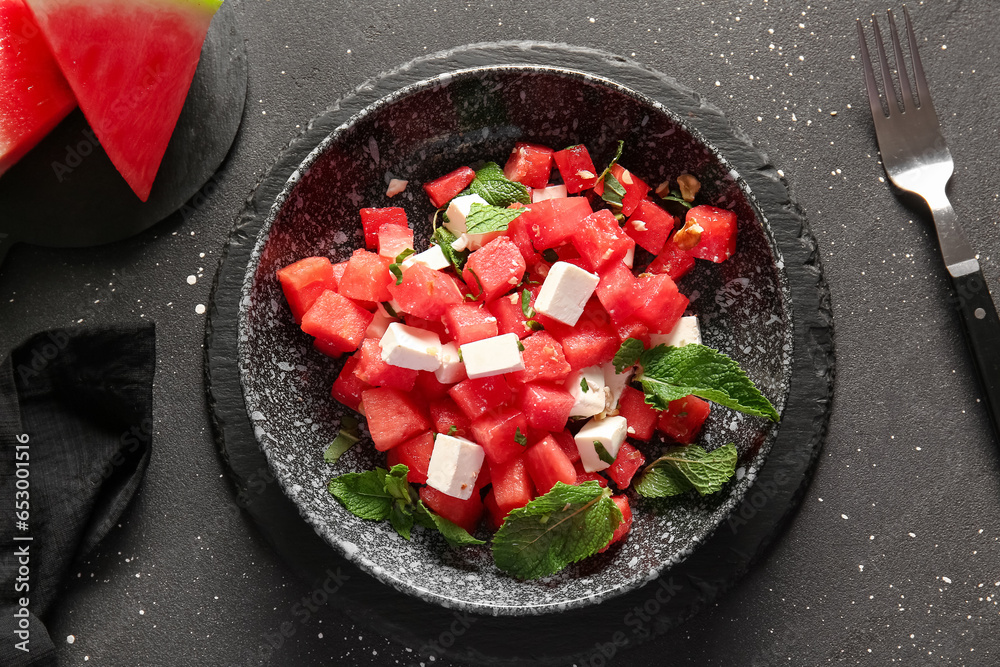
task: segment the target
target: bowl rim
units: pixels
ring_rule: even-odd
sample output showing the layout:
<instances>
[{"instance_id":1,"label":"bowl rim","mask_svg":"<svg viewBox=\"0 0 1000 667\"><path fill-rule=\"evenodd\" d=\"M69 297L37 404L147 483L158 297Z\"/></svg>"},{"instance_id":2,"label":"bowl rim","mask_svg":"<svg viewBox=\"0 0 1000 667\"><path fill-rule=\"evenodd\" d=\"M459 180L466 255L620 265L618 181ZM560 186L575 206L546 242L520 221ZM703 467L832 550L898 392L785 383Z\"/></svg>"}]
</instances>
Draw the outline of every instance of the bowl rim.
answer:
<instances>
[{"instance_id":1,"label":"bowl rim","mask_svg":"<svg viewBox=\"0 0 1000 667\"><path fill-rule=\"evenodd\" d=\"M457 78L484 72L517 72L528 74L539 72L578 79L588 84L603 86L630 97L664 115L687 132L729 170L729 175L738 187L757 217L776 262L781 301L788 315L785 336L789 349L783 368L783 393L774 401L778 410L783 416L792 384L794 307L780 247L768 222L768 217L749 184L737 170L733 162L706 136L667 105L642 91L611 78L574 67L522 62L509 62L444 69L436 75L422 76L383 95L365 105L327 133L298 164L282 186L270 207L252 247L241 290L242 301L247 301L260 254L283 207L302 178L330 146L359 122L382 107L417 92L449 83ZM587 606L638 588L655 579L686 559L715 532L747 494L779 433L779 424L772 428L754 457L746 462L747 472L733 487L726 499L711 514L712 520L703 522L691 538L688 546L661 562L643 577L636 577L627 583L578 597L516 605L476 602L453 597L415 584L410 580L402 579L370 560L353 544L346 544L315 521L296 499L295 480L286 478L275 469L271 449L256 436L270 468L286 496L295 504L301 515L325 541L348 559L380 581L400 591L453 609L498 615L542 614ZM240 335L238 356L240 385L247 400L245 370L243 365L245 337ZM337 104L316 116L309 124L310 129L322 118L341 107ZM699 96L661 75L680 91L705 104ZM246 308L240 307L239 330L243 332L246 326ZM248 414L252 414L254 408L247 401ZM615 57L598 51L588 50L606 57ZM367 83L358 87L357 92L372 85ZM288 152L287 146L278 157ZM747 141L737 135L736 140Z\"/></svg>"}]
</instances>

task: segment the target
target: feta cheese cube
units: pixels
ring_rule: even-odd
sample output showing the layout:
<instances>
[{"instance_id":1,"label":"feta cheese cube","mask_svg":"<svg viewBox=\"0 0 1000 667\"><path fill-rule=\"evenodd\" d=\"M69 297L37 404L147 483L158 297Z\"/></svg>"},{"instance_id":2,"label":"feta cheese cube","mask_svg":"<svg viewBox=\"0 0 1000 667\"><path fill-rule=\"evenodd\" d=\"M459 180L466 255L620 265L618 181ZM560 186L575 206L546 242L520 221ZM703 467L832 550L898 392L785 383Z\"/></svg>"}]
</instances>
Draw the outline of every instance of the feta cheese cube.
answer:
<instances>
[{"instance_id":1,"label":"feta cheese cube","mask_svg":"<svg viewBox=\"0 0 1000 667\"><path fill-rule=\"evenodd\" d=\"M628 425L626 419L620 416L612 416L601 419L592 419L586 423L574 437L581 459L581 463L586 472L595 472L609 468L610 464L602 460L596 449L595 442L600 443L612 459L616 458L619 450L626 438Z\"/></svg>"},{"instance_id":2,"label":"feta cheese cube","mask_svg":"<svg viewBox=\"0 0 1000 667\"><path fill-rule=\"evenodd\" d=\"M443 225L459 238L451 245L457 250L476 250L495 238L505 233L501 231L478 234L467 234L466 219L471 209L472 205L476 203L488 205L488 202L478 195L472 194L453 198L447 210L448 221Z\"/></svg>"},{"instance_id":3,"label":"feta cheese cube","mask_svg":"<svg viewBox=\"0 0 1000 667\"><path fill-rule=\"evenodd\" d=\"M459 357L459 352L457 344L452 341L443 345L441 349L440 358L441 365L435 372L438 381L444 384L454 384L466 378L465 366Z\"/></svg>"},{"instance_id":4,"label":"feta cheese cube","mask_svg":"<svg viewBox=\"0 0 1000 667\"><path fill-rule=\"evenodd\" d=\"M681 318L672 330L666 334L651 334L650 338L652 346L656 346L662 344L675 347L681 347L690 344L700 344L702 342L698 320L696 316L686 316Z\"/></svg>"},{"instance_id":5,"label":"feta cheese cube","mask_svg":"<svg viewBox=\"0 0 1000 667\"><path fill-rule=\"evenodd\" d=\"M634 367L625 368L621 374L617 373L615 368L613 362L608 362L601 367L603 371L606 396L607 400L606 405L606 411L612 411L617 409L618 403L625 387L628 383L634 371Z\"/></svg>"},{"instance_id":6,"label":"feta cheese cube","mask_svg":"<svg viewBox=\"0 0 1000 667\"><path fill-rule=\"evenodd\" d=\"M379 304L372 321L368 327L365 334L366 338L381 338L385 334L390 323L394 322L396 319L390 316L381 304Z\"/></svg>"},{"instance_id":7,"label":"feta cheese cube","mask_svg":"<svg viewBox=\"0 0 1000 667\"><path fill-rule=\"evenodd\" d=\"M440 355L442 346L438 335L432 332L398 323L394 321L388 325L386 332L380 339L381 357L386 363L396 366L416 370L435 371L441 366Z\"/></svg>"},{"instance_id":8,"label":"feta cheese cube","mask_svg":"<svg viewBox=\"0 0 1000 667\"><path fill-rule=\"evenodd\" d=\"M447 495L464 500L469 499L473 493L476 480L483 464L485 454L483 448L477 444L464 438L437 433L428 468L427 484Z\"/></svg>"},{"instance_id":9,"label":"feta cheese cube","mask_svg":"<svg viewBox=\"0 0 1000 667\"><path fill-rule=\"evenodd\" d=\"M449 267L450 263L440 247L436 244L432 244L428 250L409 256L403 261L402 268L407 268L415 263L421 263L433 270L443 270Z\"/></svg>"},{"instance_id":10,"label":"feta cheese cube","mask_svg":"<svg viewBox=\"0 0 1000 667\"><path fill-rule=\"evenodd\" d=\"M516 371L523 370L524 366L519 347L519 340L516 334L509 333L465 344L460 347L467 375L471 379L481 378Z\"/></svg>"},{"instance_id":11,"label":"feta cheese cube","mask_svg":"<svg viewBox=\"0 0 1000 667\"><path fill-rule=\"evenodd\" d=\"M566 380L565 388L573 397L575 402L570 412L570 416L583 417L590 417L605 411L606 402L604 372L600 366L593 366L571 373ZM587 387L584 391L584 381Z\"/></svg>"},{"instance_id":12,"label":"feta cheese cube","mask_svg":"<svg viewBox=\"0 0 1000 667\"><path fill-rule=\"evenodd\" d=\"M568 195L567 189L565 185L555 185L549 187L533 189L532 192L532 203L537 203L546 200L551 199L566 198Z\"/></svg>"},{"instance_id":13,"label":"feta cheese cube","mask_svg":"<svg viewBox=\"0 0 1000 667\"><path fill-rule=\"evenodd\" d=\"M536 311L570 326L575 326L581 315L587 302L593 294L599 282L599 277L575 265L562 261L554 263L546 276L535 302Z\"/></svg>"}]
</instances>

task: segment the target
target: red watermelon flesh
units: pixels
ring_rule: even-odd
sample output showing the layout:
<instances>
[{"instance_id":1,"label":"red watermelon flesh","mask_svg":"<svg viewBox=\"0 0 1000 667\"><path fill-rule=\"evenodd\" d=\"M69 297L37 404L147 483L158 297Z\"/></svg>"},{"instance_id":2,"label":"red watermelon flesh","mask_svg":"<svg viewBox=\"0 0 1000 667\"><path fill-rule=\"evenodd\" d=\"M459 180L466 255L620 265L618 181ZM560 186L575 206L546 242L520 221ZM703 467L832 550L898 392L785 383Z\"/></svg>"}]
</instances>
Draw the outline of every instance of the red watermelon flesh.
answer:
<instances>
[{"instance_id":1,"label":"red watermelon flesh","mask_svg":"<svg viewBox=\"0 0 1000 667\"><path fill-rule=\"evenodd\" d=\"M0 0L0 108L0 174L4 173L60 122L77 105L72 90L61 73L34 18L23 0Z\"/></svg>"},{"instance_id":2,"label":"red watermelon flesh","mask_svg":"<svg viewBox=\"0 0 1000 667\"><path fill-rule=\"evenodd\" d=\"M201 50L211 19L221 5L221 0L27 0L44 35L83 112L108 156L139 198L146 201L179 116L199 61Z\"/></svg>"}]
</instances>

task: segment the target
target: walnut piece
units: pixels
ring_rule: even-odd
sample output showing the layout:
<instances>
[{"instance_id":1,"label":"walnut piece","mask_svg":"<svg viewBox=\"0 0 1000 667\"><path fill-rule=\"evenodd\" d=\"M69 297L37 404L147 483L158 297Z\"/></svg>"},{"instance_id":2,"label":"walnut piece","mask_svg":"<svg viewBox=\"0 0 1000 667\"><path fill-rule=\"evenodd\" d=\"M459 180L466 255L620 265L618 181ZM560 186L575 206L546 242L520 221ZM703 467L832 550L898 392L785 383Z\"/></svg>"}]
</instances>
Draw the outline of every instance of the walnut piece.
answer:
<instances>
[{"instance_id":1,"label":"walnut piece","mask_svg":"<svg viewBox=\"0 0 1000 667\"><path fill-rule=\"evenodd\" d=\"M690 174L686 173L682 173L677 179L679 188L683 199L688 202L693 202L697 194L701 188L701 185L697 178Z\"/></svg>"}]
</instances>

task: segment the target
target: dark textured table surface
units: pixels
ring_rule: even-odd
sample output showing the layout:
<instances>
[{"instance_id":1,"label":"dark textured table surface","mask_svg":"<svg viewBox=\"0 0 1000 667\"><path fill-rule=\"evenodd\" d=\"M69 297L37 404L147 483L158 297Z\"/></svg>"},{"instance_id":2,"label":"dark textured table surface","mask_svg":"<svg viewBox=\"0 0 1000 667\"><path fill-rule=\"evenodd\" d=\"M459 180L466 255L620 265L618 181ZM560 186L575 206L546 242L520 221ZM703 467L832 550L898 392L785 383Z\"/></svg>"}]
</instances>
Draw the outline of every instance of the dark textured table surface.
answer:
<instances>
[{"instance_id":1,"label":"dark textured table surface","mask_svg":"<svg viewBox=\"0 0 1000 667\"><path fill-rule=\"evenodd\" d=\"M303 621L292 609L311 590L285 568L245 518L215 519L234 504L212 441L202 377L204 314L221 248L245 197L279 151L314 114L366 80L417 56L472 42L505 39L561 41L608 50L660 70L703 94L756 142L783 172L817 236L833 300L838 358L837 390L828 439L803 505L761 563L715 605L659 640L614 657L607 664L741 665L902 664L993 665L1000 655L1000 461L956 319L929 218L920 207L897 199L884 182L862 83L853 18L877 7L860 1L812 4L778 0L577 3L503 0L464 2L242 2L239 25L246 38L251 83L242 131L211 189L184 211L134 239L94 249L60 250L14 247L0 273L0 345L5 349L44 327L151 319L159 325L154 452L144 485L118 529L77 569L49 625L64 664L149 665L260 665L261 648L289 621L294 631L263 665L448 665L425 646L404 647L326 606ZM994 164L1000 153L995 113L1000 85L994 54L996 9L989 0L930 0L910 6L935 102L957 167L949 192L993 287L1000 287L1000 178Z\"/></svg>"}]
</instances>

